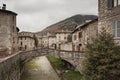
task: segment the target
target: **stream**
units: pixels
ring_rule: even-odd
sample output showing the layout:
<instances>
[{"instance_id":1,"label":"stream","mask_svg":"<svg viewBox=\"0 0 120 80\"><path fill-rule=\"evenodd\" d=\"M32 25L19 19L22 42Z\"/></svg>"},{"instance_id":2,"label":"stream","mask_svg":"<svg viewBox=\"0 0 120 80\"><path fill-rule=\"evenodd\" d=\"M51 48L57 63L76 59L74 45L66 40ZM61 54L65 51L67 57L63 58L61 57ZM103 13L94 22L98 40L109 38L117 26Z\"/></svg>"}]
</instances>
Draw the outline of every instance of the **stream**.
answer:
<instances>
[{"instance_id":1,"label":"stream","mask_svg":"<svg viewBox=\"0 0 120 80\"><path fill-rule=\"evenodd\" d=\"M43 56L42 57L38 57L34 59L27 63L26 62L25 69L25 70L22 76L21 75L21 80L60 80L58 76L53 68L47 58L48 57Z\"/></svg>"}]
</instances>

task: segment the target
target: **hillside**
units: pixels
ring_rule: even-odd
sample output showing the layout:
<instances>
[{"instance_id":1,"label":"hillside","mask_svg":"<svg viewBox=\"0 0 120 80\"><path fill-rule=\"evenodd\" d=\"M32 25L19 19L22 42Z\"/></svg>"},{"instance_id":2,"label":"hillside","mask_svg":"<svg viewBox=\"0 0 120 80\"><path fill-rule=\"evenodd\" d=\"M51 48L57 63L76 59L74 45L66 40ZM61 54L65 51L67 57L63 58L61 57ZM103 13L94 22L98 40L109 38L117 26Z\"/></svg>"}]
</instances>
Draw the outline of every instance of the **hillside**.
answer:
<instances>
[{"instance_id":1,"label":"hillside","mask_svg":"<svg viewBox=\"0 0 120 80\"><path fill-rule=\"evenodd\" d=\"M64 20L50 26L49 26L40 32L38 33L43 33L43 34L47 32L54 32L60 30L70 30L70 31L74 30L76 26L81 24L85 22L87 20L92 20L97 18L97 16L93 15L76 15L74 16L73 16Z\"/></svg>"}]
</instances>

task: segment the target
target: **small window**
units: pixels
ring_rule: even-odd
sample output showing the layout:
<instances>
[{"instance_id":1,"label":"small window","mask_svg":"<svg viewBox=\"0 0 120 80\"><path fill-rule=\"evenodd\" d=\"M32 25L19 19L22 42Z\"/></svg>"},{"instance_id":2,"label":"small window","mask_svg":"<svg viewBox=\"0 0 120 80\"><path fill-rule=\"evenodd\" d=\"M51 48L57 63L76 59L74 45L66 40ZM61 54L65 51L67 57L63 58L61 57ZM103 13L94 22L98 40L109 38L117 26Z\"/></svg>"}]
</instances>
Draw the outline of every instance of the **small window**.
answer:
<instances>
[{"instance_id":1,"label":"small window","mask_svg":"<svg viewBox=\"0 0 120 80\"><path fill-rule=\"evenodd\" d=\"M82 38L82 32L79 32L79 38Z\"/></svg>"},{"instance_id":2,"label":"small window","mask_svg":"<svg viewBox=\"0 0 120 80\"><path fill-rule=\"evenodd\" d=\"M14 27L13 25L13 32L15 32Z\"/></svg>"},{"instance_id":3,"label":"small window","mask_svg":"<svg viewBox=\"0 0 120 80\"><path fill-rule=\"evenodd\" d=\"M113 27L113 35L116 39L117 38L119 37L120 39L120 21L115 21Z\"/></svg>"},{"instance_id":4,"label":"small window","mask_svg":"<svg viewBox=\"0 0 120 80\"><path fill-rule=\"evenodd\" d=\"M74 39L75 41L77 37L75 36L77 35L74 35Z\"/></svg>"},{"instance_id":5,"label":"small window","mask_svg":"<svg viewBox=\"0 0 120 80\"><path fill-rule=\"evenodd\" d=\"M107 1L108 7L108 9L111 9L120 5L120 0L109 0Z\"/></svg>"},{"instance_id":6,"label":"small window","mask_svg":"<svg viewBox=\"0 0 120 80\"><path fill-rule=\"evenodd\" d=\"M27 49L27 45L25 45L25 51Z\"/></svg>"},{"instance_id":7,"label":"small window","mask_svg":"<svg viewBox=\"0 0 120 80\"><path fill-rule=\"evenodd\" d=\"M107 0L107 3L108 9L112 9L114 6L114 0Z\"/></svg>"},{"instance_id":8,"label":"small window","mask_svg":"<svg viewBox=\"0 0 120 80\"><path fill-rule=\"evenodd\" d=\"M66 37L63 38L66 40Z\"/></svg>"},{"instance_id":9,"label":"small window","mask_svg":"<svg viewBox=\"0 0 120 80\"><path fill-rule=\"evenodd\" d=\"M21 41L21 47L23 43Z\"/></svg>"}]
</instances>

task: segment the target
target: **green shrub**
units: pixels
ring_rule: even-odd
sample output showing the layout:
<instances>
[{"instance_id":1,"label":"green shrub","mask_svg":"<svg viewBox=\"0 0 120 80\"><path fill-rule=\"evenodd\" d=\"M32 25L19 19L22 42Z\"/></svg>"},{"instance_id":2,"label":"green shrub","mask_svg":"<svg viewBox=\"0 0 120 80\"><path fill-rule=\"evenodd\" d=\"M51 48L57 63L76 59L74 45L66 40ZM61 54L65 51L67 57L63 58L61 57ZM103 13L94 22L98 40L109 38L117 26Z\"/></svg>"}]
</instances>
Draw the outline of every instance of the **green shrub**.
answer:
<instances>
[{"instance_id":1,"label":"green shrub","mask_svg":"<svg viewBox=\"0 0 120 80\"><path fill-rule=\"evenodd\" d=\"M96 40L93 41L93 43L87 45L86 55L83 63L82 72L84 76L86 79L87 80L120 80L120 46L116 45L114 42L112 35L108 33L105 29L103 29Z\"/></svg>"}]
</instances>

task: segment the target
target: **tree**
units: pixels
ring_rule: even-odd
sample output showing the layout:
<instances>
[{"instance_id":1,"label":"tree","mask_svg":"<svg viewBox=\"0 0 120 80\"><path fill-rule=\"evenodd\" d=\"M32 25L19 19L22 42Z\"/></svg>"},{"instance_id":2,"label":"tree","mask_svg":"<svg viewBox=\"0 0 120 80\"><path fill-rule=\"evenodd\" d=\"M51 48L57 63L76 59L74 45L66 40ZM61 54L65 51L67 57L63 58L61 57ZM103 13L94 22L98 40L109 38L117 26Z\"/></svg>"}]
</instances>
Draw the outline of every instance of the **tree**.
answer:
<instances>
[{"instance_id":1,"label":"tree","mask_svg":"<svg viewBox=\"0 0 120 80\"><path fill-rule=\"evenodd\" d=\"M115 43L114 42L112 35L108 33L105 29L102 29L102 30L99 35L97 39L93 40L93 43L87 45L87 48L85 58L83 62L82 71L83 74L86 79L87 80L120 80L120 46L119 46Z\"/></svg>"},{"instance_id":2,"label":"tree","mask_svg":"<svg viewBox=\"0 0 120 80\"><path fill-rule=\"evenodd\" d=\"M34 44L36 48L38 45L38 39L35 34L34 36L33 34Z\"/></svg>"}]
</instances>

